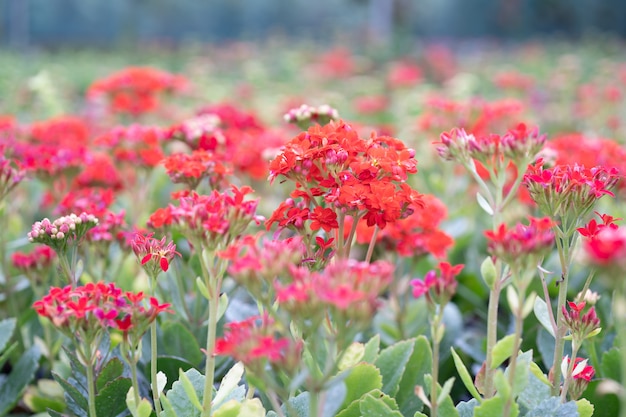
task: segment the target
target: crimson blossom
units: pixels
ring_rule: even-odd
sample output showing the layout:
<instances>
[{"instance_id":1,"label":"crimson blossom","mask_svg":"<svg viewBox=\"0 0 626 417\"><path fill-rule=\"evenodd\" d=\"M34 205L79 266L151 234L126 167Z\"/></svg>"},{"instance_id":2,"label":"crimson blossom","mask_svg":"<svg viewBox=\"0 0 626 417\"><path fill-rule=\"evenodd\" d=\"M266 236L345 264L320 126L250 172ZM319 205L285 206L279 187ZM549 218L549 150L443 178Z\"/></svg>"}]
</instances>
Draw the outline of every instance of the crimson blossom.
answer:
<instances>
[{"instance_id":1,"label":"crimson blossom","mask_svg":"<svg viewBox=\"0 0 626 417\"><path fill-rule=\"evenodd\" d=\"M301 232L307 223L313 232L322 228L327 232L338 231L346 216L350 216L357 221L363 217L369 226L376 225L381 229L423 207L421 195L406 183L408 176L417 172L415 151L406 147L400 140L387 136L372 135L369 140L363 140L352 126L342 121L332 122L324 126L314 125L288 142L280 153L270 164L270 182L282 177L293 182L295 186L290 198L279 206L265 224L268 229L276 222L280 228L289 228Z\"/></svg>"}]
</instances>

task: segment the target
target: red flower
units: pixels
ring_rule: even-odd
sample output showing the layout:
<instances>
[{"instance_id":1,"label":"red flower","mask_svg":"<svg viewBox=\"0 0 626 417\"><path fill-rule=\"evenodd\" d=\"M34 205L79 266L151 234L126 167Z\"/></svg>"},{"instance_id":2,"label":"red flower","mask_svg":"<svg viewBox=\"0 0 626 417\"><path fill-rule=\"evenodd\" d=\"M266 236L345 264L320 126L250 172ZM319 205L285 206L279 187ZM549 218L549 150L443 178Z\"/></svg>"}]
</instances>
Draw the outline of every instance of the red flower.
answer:
<instances>
[{"instance_id":1,"label":"red flower","mask_svg":"<svg viewBox=\"0 0 626 417\"><path fill-rule=\"evenodd\" d=\"M135 254L144 268L151 278L156 278L160 270L167 272L170 263L176 255L181 256L176 250L176 245L171 241L166 243L166 238L164 237L160 240L154 238L152 233L145 235L137 233L131 242L131 246Z\"/></svg>"}]
</instances>

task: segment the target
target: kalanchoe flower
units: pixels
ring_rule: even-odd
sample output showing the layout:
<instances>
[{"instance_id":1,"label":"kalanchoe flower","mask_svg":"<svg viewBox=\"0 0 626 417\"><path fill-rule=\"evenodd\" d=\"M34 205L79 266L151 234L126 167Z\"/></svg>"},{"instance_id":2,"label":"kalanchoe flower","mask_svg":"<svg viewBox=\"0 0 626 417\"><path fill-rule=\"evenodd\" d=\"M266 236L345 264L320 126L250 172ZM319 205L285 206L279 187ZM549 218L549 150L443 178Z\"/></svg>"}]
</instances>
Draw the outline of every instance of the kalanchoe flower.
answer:
<instances>
[{"instance_id":1,"label":"kalanchoe flower","mask_svg":"<svg viewBox=\"0 0 626 417\"><path fill-rule=\"evenodd\" d=\"M539 218L529 217L529 226L519 223L510 229L504 224L499 225L495 231L486 231L485 234L488 240L488 250L491 255L496 257L513 266L524 267L533 267L532 263L537 261L541 257L551 250L554 244L554 234L552 230L553 222L549 217Z\"/></svg>"},{"instance_id":2,"label":"kalanchoe flower","mask_svg":"<svg viewBox=\"0 0 626 417\"><path fill-rule=\"evenodd\" d=\"M337 110L327 105L322 105L317 107L309 106L303 103L299 108L295 108L288 111L284 116L284 120L288 123L296 124L305 131L311 124L317 124L324 125L328 123L332 120L339 120L339 114Z\"/></svg>"},{"instance_id":3,"label":"kalanchoe flower","mask_svg":"<svg viewBox=\"0 0 626 417\"><path fill-rule=\"evenodd\" d=\"M225 176L232 174L232 168L226 163L217 158L215 154L211 152L202 150L195 150L190 155L181 153L172 154L163 160L166 171L173 183L184 183L192 190L196 189L203 179L208 178L211 188L216 189L221 189L224 182Z\"/></svg>"},{"instance_id":4,"label":"kalanchoe flower","mask_svg":"<svg viewBox=\"0 0 626 417\"><path fill-rule=\"evenodd\" d=\"M207 248L211 250L218 249L224 249L229 243L242 234L249 224L253 221L260 222L261 218L255 214L258 200L244 200L245 196L254 191L249 187L245 186L241 188L232 185L230 190L222 193L215 190L209 195L200 195L195 192L186 193L180 197L178 206L170 205L153 213L148 222L149 226L156 228L167 226L177 227L192 241L199 240L205 243Z\"/></svg>"},{"instance_id":5,"label":"kalanchoe flower","mask_svg":"<svg viewBox=\"0 0 626 417\"><path fill-rule=\"evenodd\" d=\"M6 196L25 178L25 171L20 166L10 159L6 158L4 155L0 155L0 201L3 201ZM0 152L4 152L4 148L0 146Z\"/></svg>"},{"instance_id":6,"label":"kalanchoe flower","mask_svg":"<svg viewBox=\"0 0 626 417\"><path fill-rule=\"evenodd\" d=\"M87 232L98 224L98 220L94 215L83 212L80 215L72 214L58 218L51 222L50 220L46 218L33 224L32 229L27 235L30 242L35 242L44 244L49 246L59 253L65 250L67 246L75 244L81 240Z\"/></svg>"},{"instance_id":7,"label":"kalanchoe flower","mask_svg":"<svg viewBox=\"0 0 626 417\"><path fill-rule=\"evenodd\" d=\"M456 278L464 268L463 264L453 266L446 262L442 262L438 265L440 272L439 276L434 270L429 271L422 279L415 279L410 282L413 287L413 293L414 297L418 298L425 295L428 302L443 306L449 302L456 292L457 284Z\"/></svg>"},{"instance_id":8,"label":"kalanchoe flower","mask_svg":"<svg viewBox=\"0 0 626 417\"><path fill-rule=\"evenodd\" d=\"M601 330L600 321L593 306L584 314L581 313L586 304L585 300L577 303L573 302L568 302L569 311L564 305L562 308L563 315L562 319L570 333L573 341L577 346L581 345L583 340L597 335Z\"/></svg>"},{"instance_id":9,"label":"kalanchoe flower","mask_svg":"<svg viewBox=\"0 0 626 417\"><path fill-rule=\"evenodd\" d=\"M212 354L232 356L235 360L243 362L247 369L253 373L262 374L267 363L289 374L293 373L299 366L303 344L301 341L297 342L287 337L280 337L276 335L280 327L275 325L271 317L266 316L254 316L240 322L226 324L224 336L216 340L215 350Z\"/></svg>"},{"instance_id":10,"label":"kalanchoe flower","mask_svg":"<svg viewBox=\"0 0 626 417\"><path fill-rule=\"evenodd\" d=\"M357 328L370 321L379 306L378 297L387 287L393 279L393 265L383 261L377 261L372 263L360 262L350 259L338 259L321 271L313 272L305 267L291 267L288 274L284 274L274 285L278 304L295 318L308 322L325 317L328 311L337 322L341 321L344 325L349 322L353 328Z\"/></svg>"},{"instance_id":11,"label":"kalanchoe flower","mask_svg":"<svg viewBox=\"0 0 626 417\"><path fill-rule=\"evenodd\" d=\"M132 240L130 244L134 252L142 266L151 278L156 278L161 271L166 272L175 256L181 256L176 250L176 246L172 241L167 242L165 237L159 240L152 237L154 233L145 234L137 233Z\"/></svg>"},{"instance_id":12,"label":"kalanchoe flower","mask_svg":"<svg viewBox=\"0 0 626 417\"><path fill-rule=\"evenodd\" d=\"M591 266L609 271L610 272L619 274L626 270L626 229L623 227L603 227L594 235L584 238L582 244L582 254L583 262ZM609 282L610 286L615 286L615 282Z\"/></svg>"},{"instance_id":13,"label":"kalanchoe flower","mask_svg":"<svg viewBox=\"0 0 626 417\"><path fill-rule=\"evenodd\" d=\"M589 239L591 238L595 238L600 231L607 227L613 229L617 229L618 225L613 222L617 221L622 219L615 219L614 217L607 214L602 214L595 212L601 219L602 223L597 223L596 219L591 219L588 224L583 227L577 229L581 236Z\"/></svg>"},{"instance_id":14,"label":"kalanchoe flower","mask_svg":"<svg viewBox=\"0 0 626 417\"><path fill-rule=\"evenodd\" d=\"M524 176L523 182L535 202L541 211L547 215L563 218L569 214L575 218L583 217L590 211L597 200L604 195L614 196L612 191L620 177L619 172L614 168L600 166L589 168L577 165L558 165L552 168L543 168L543 159L538 159L536 163L528 166L528 170Z\"/></svg>"},{"instance_id":15,"label":"kalanchoe flower","mask_svg":"<svg viewBox=\"0 0 626 417\"><path fill-rule=\"evenodd\" d=\"M595 375L595 371L593 367L587 364L589 360L577 357L575 361L571 376L567 372L569 368L571 360L570 360L569 356L565 356L561 364L561 369L563 377L571 377L572 381L569 386L568 391L571 400L578 400L581 396Z\"/></svg>"},{"instance_id":16,"label":"kalanchoe flower","mask_svg":"<svg viewBox=\"0 0 626 417\"><path fill-rule=\"evenodd\" d=\"M13 266L18 269L24 272L31 272L40 271L50 266L55 256L55 252L48 246L43 245L41 246L37 246L31 253L27 254L20 252L15 252L11 257Z\"/></svg>"},{"instance_id":17,"label":"kalanchoe flower","mask_svg":"<svg viewBox=\"0 0 626 417\"><path fill-rule=\"evenodd\" d=\"M112 283L96 282L73 288L69 285L63 288L52 287L47 295L33 304L34 309L38 314L51 320L54 326L70 337L78 337L83 342L88 342L95 339L105 329L109 328L118 329L125 333L129 332L133 327L145 330L160 312L168 312L169 304L161 304L154 298L150 298L148 308L139 303L143 300L143 293L136 294L123 291Z\"/></svg>"}]
</instances>

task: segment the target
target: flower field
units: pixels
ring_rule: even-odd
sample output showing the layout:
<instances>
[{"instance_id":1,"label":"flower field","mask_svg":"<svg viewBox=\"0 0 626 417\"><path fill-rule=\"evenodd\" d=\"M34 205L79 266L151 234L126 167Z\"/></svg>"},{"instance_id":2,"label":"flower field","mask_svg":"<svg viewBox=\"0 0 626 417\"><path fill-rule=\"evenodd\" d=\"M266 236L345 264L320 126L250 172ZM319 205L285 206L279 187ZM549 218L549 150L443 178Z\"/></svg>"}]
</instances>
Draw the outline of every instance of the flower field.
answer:
<instances>
[{"instance_id":1,"label":"flower field","mask_svg":"<svg viewBox=\"0 0 626 417\"><path fill-rule=\"evenodd\" d=\"M522 44L504 49L488 44L452 47L427 43L409 57L337 48L321 49L275 41L266 45L195 46L173 51L149 47L135 54L67 51L24 56L1 52L0 157L0 415L104 417L302 417L403 416L475 417L626 416L626 228L623 224L626 162L626 64L620 42Z\"/></svg>"}]
</instances>

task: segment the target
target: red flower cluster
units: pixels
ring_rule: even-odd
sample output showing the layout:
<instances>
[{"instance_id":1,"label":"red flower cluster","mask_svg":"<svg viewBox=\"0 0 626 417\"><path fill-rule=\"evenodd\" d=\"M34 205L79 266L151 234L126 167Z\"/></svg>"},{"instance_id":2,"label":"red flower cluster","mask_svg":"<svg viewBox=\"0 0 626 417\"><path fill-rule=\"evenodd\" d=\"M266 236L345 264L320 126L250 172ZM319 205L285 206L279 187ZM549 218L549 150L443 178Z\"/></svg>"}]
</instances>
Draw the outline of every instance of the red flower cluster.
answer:
<instances>
[{"instance_id":1,"label":"red flower cluster","mask_svg":"<svg viewBox=\"0 0 626 417\"><path fill-rule=\"evenodd\" d=\"M613 224L613 220L612 216L604 215L603 224L597 226L593 218L586 227L578 229L580 233L584 236L583 243L583 254L585 261L593 266L598 267L620 273L626 270L626 229Z\"/></svg>"},{"instance_id":2,"label":"red flower cluster","mask_svg":"<svg viewBox=\"0 0 626 417\"><path fill-rule=\"evenodd\" d=\"M106 99L109 109L113 113L123 113L137 116L155 110L159 105L158 95L162 93L180 91L186 87L187 82L183 77L174 75L164 71L148 67L129 67L96 81L87 90L87 100L97 100Z\"/></svg>"},{"instance_id":3,"label":"red flower cluster","mask_svg":"<svg viewBox=\"0 0 626 417\"><path fill-rule=\"evenodd\" d=\"M147 325L155 319L159 313L169 311L169 304L160 304L156 298L150 297L148 309L141 302L143 298L143 293L137 293L125 292L111 283L97 282L74 288L67 286L62 288L52 287L47 295L33 304L34 309L38 314L47 318L58 328L71 337L108 328L118 329L127 332L135 326L139 326L145 331Z\"/></svg>"},{"instance_id":4,"label":"red flower cluster","mask_svg":"<svg viewBox=\"0 0 626 417\"><path fill-rule=\"evenodd\" d=\"M224 336L216 340L214 355L225 355L233 357L237 361L241 361L251 373L263 372L266 362L289 374L297 369L300 359L303 346L302 342L296 342L289 338L279 337L275 335L277 328L272 320L267 316L254 316L240 322L232 322L225 325Z\"/></svg>"},{"instance_id":5,"label":"red flower cluster","mask_svg":"<svg viewBox=\"0 0 626 417\"><path fill-rule=\"evenodd\" d=\"M567 372L570 366L571 360L567 355L563 360L561 364L562 375L568 378L572 377L572 381L568 389L570 399L575 400L580 398L595 375L595 371L593 367L587 364L589 360L577 357L574 362L574 366L570 376Z\"/></svg>"},{"instance_id":6,"label":"red flower cluster","mask_svg":"<svg viewBox=\"0 0 626 417\"><path fill-rule=\"evenodd\" d=\"M523 119L524 106L522 102L512 99L505 99L491 102L476 98L466 102L460 102L438 96L430 96L424 104L426 111L419 116L418 123L419 131L431 132L434 137L451 126L455 126L477 137L487 136L492 132L506 131Z\"/></svg>"},{"instance_id":7,"label":"red flower cluster","mask_svg":"<svg viewBox=\"0 0 626 417\"><path fill-rule=\"evenodd\" d=\"M511 265L523 263L530 257L534 259L543 255L552 249L554 245L554 234L552 230L554 223L549 217L539 218L529 217L529 225L518 223L513 228L509 228L504 224L500 224L496 230L492 231L485 231L484 233L488 241L488 250L491 255L502 260Z\"/></svg>"},{"instance_id":8,"label":"red flower cluster","mask_svg":"<svg viewBox=\"0 0 626 417\"><path fill-rule=\"evenodd\" d=\"M28 254L20 252L13 253L11 257L12 264L15 268L24 272L37 271L47 268L51 265L56 253L49 247L44 245L35 247L35 248L32 252Z\"/></svg>"},{"instance_id":9,"label":"red flower cluster","mask_svg":"<svg viewBox=\"0 0 626 417\"><path fill-rule=\"evenodd\" d=\"M398 61L393 63L389 69L387 76L387 83L393 88L413 87L421 81L422 77L422 72L419 66L409 61Z\"/></svg>"},{"instance_id":10,"label":"red flower cluster","mask_svg":"<svg viewBox=\"0 0 626 417\"><path fill-rule=\"evenodd\" d=\"M222 189L221 185L225 183L225 176L232 174L232 168L226 163L218 159L214 153L202 150L195 150L190 154L176 153L169 156L163 160L166 171L173 183L184 183L192 190L196 189L203 179L208 178L209 183L213 189Z\"/></svg>"},{"instance_id":11,"label":"red flower cluster","mask_svg":"<svg viewBox=\"0 0 626 417\"><path fill-rule=\"evenodd\" d=\"M95 139L95 145L103 147L111 154L117 163L122 164L126 164L134 169L138 167L145 168L152 168L158 165L164 157L161 147L161 143L163 131L159 128L135 124L130 126L119 126L114 128Z\"/></svg>"},{"instance_id":12,"label":"red flower cluster","mask_svg":"<svg viewBox=\"0 0 626 417\"><path fill-rule=\"evenodd\" d=\"M328 265L323 271L311 272L307 267L290 267L290 276L284 278L275 282L276 299L280 307L291 313L292 317L297 317L304 319L323 316L328 309L336 316L341 316L346 322L351 321L355 324L369 323L378 306L377 298L393 280L393 265L383 261L378 261L373 263L359 262L349 259L338 260ZM281 282L286 278L288 282Z\"/></svg>"},{"instance_id":13,"label":"red flower cluster","mask_svg":"<svg viewBox=\"0 0 626 417\"><path fill-rule=\"evenodd\" d=\"M207 243L209 247L215 249L224 247L235 238L242 234L251 221L259 222L260 218L256 214L258 200L244 200L245 196L254 191L249 187L245 186L240 189L235 186L231 186L230 192L226 191L222 193L215 190L209 195L200 195L195 192L184 193L179 199L179 206L170 204L168 207L159 209L151 215L148 223L149 227L160 228L166 226L176 226L182 229L184 233L190 233L193 239L199 239Z\"/></svg>"},{"instance_id":14,"label":"red flower cluster","mask_svg":"<svg viewBox=\"0 0 626 417\"><path fill-rule=\"evenodd\" d=\"M446 262L441 262L438 266L441 275L437 275L436 271L432 270L427 273L423 279L415 279L410 282L413 287L413 293L414 297L418 298L425 295L430 303L434 303L441 306L447 304L454 295L458 284L456 278L464 268L463 264L453 266Z\"/></svg>"},{"instance_id":15,"label":"red flower cluster","mask_svg":"<svg viewBox=\"0 0 626 417\"><path fill-rule=\"evenodd\" d=\"M316 229L323 228L328 231L337 228L337 209L357 219L364 217L368 225L376 225L381 228L406 216L423 205L420 195L405 182L409 174L417 172L414 151L405 147L402 142L394 138L373 136L367 141L360 138L353 127L342 121L321 126L314 125L291 140L270 164L270 181L281 176L295 182L296 188L292 193L292 198L281 204L266 223L268 229L276 222L281 227L301 228L305 220L311 220ZM322 197L322 204L316 201L316 197ZM303 204L295 202L299 199Z\"/></svg>"},{"instance_id":16,"label":"red flower cluster","mask_svg":"<svg viewBox=\"0 0 626 417\"><path fill-rule=\"evenodd\" d=\"M186 120L181 123L171 127L166 134L166 138L183 141L194 150L203 150L212 152L218 161L229 161L236 172L242 172L256 179L261 179L267 176L267 152L271 152L282 145L285 141L281 132L268 129L259 122L254 114L242 111L230 104L219 104L201 109L196 117Z\"/></svg>"},{"instance_id":17,"label":"red flower cluster","mask_svg":"<svg viewBox=\"0 0 626 417\"><path fill-rule=\"evenodd\" d=\"M176 255L181 256L176 250L176 245L171 241L166 243L166 238L164 237L160 240L154 238L152 233L145 235L137 232L130 244L135 254L146 271L151 278L156 278L160 271L166 272L169 268L169 265Z\"/></svg>"},{"instance_id":18,"label":"red flower cluster","mask_svg":"<svg viewBox=\"0 0 626 417\"><path fill-rule=\"evenodd\" d=\"M424 207L416 210L407 217L390 224L377 234L376 241L386 250L404 257L412 257L430 254L437 258L444 258L447 252L454 244L453 238L439 228L440 223L447 218L447 208L442 202L432 195L422 195ZM366 220L360 220L357 229L357 243L368 245L371 241L375 228L367 225Z\"/></svg>"},{"instance_id":19,"label":"red flower cluster","mask_svg":"<svg viewBox=\"0 0 626 417\"><path fill-rule=\"evenodd\" d=\"M229 275L238 283L248 290L255 298L262 300L270 296L273 291L274 282L292 266L301 264L304 256L305 250L301 237L297 237L281 240L263 240L259 245L258 236L248 235L234 242L225 250L219 253L220 257L230 260Z\"/></svg>"},{"instance_id":20,"label":"red flower cluster","mask_svg":"<svg viewBox=\"0 0 626 417\"><path fill-rule=\"evenodd\" d=\"M558 165L552 168L544 168L544 161L540 157L535 164L529 165L523 181L533 200L544 213L551 216L558 216L562 218L569 212L578 218L587 214L599 198L606 194L614 197L612 190L620 178L620 174L616 168L600 166L589 168L579 165Z\"/></svg>"}]
</instances>

